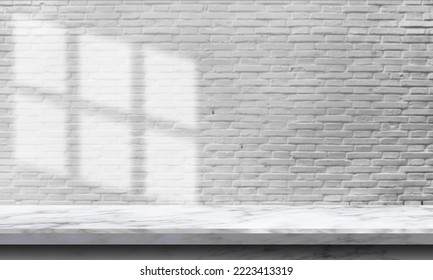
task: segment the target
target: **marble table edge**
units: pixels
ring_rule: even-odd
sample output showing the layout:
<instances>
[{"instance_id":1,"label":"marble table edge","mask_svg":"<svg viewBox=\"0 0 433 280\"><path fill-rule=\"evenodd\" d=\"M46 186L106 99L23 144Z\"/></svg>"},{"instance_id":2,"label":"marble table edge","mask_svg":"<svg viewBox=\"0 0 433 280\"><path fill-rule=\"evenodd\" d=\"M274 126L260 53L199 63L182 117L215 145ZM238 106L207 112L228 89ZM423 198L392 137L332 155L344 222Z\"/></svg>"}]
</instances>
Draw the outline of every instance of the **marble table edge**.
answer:
<instances>
[{"instance_id":1,"label":"marble table edge","mask_svg":"<svg viewBox=\"0 0 433 280\"><path fill-rule=\"evenodd\" d=\"M433 244L433 207L407 206L390 207L384 206L349 207L345 206L264 206L170 206L45 206L33 205L31 206L0 206L0 240L0 245L66 245L70 244L111 245L133 244L138 245L212 245L226 244L233 245L297 245L372 244ZM304 210L313 218L322 211L338 221L353 221L345 225L334 223L334 227L321 223L319 217L317 226L301 222L290 228L290 223L285 226L267 227L249 223L269 219L269 213L280 216L297 214ZM220 210L235 221L245 222L233 226L219 216L216 223L198 224L205 216ZM177 215L187 217L183 223L170 223ZM356 214L368 219L358 225ZM370 219L382 220L393 223L370 223ZM186 216L196 213L200 218ZM101 222L111 216L108 223ZM35 222L35 218L41 220L39 224ZM181 211L172 213L176 209Z\"/></svg>"}]
</instances>

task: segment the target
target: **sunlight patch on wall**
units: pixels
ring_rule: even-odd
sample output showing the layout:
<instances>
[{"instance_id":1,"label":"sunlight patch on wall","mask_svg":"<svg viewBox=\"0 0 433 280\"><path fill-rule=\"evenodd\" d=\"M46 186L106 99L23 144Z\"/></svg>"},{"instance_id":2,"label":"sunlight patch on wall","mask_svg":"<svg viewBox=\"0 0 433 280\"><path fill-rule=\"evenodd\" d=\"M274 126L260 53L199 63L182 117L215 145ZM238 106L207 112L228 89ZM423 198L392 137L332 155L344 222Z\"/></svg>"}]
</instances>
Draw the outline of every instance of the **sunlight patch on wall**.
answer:
<instances>
[{"instance_id":1,"label":"sunlight patch on wall","mask_svg":"<svg viewBox=\"0 0 433 280\"><path fill-rule=\"evenodd\" d=\"M150 130L146 132L146 168L147 174L146 178L147 194L156 195L159 202L163 202L167 201L174 202L194 202L195 198L196 176L197 159L196 152L196 148L193 139L184 137L170 137L160 131Z\"/></svg>"},{"instance_id":2,"label":"sunlight patch on wall","mask_svg":"<svg viewBox=\"0 0 433 280\"><path fill-rule=\"evenodd\" d=\"M176 121L179 127L193 129L196 125L196 83L197 79L196 74L195 64L189 59L178 57L173 53L157 50L146 50L145 57L145 76L146 94L145 111L147 115L167 120Z\"/></svg>"},{"instance_id":3,"label":"sunlight patch on wall","mask_svg":"<svg viewBox=\"0 0 433 280\"><path fill-rule=\"evenodd\" d=\"M87 36L80 36L80 96L84 102L88 102L90 107L94 107L94 114L82 114L80 131L81 137L81 159L80 174L87 180L98 182L103 187L128 189L130 182L130 165L129 161L130 153L129 133L130 129L126 123L126 116L121 118L121 111L127 114L130 106L131 88L131 53L127 45L111 41L105 37Z\"/></svg>"},{"instance_id":4,"label":"sunlight patch on wall","mask_svg":"<svg viewBox=\"0 0 433 280\"><path fill-rule=\"evenodd\" d=\"M183 131L188 130L185 135L189 136L196 127L196 72L195 65L192 60L179 57L170 52L148 49L145 53L145 106L144 111L148 118L158 126L158 122L166 122L174 124L171 129ZM169 131L150 130L146 130L146 184L148 193L158 195L158 201L194 202L195 198L197 158L195 145L193 137L172 136Z\"/></svg>"},{"instance_id":5,"label":"sunlight patch on wall","mask_svg":"<svg viewBox=\"0 0 433 280\"><path fill-rule=\"evenodd\" d=\"M127 45L111 41L105 37L89 36L81 36L79 40L80 42L80 92L83 99L97 102L101 106L116 108L120 108L126 110L130 107L131 89L131 53Z\"/></svg>"},{"instance_id":6,"label":"sunlight patch on wall","mask_svg":"<svg viewBox=\"0 0 433 280\"><path fill-rule=\"evenodd\" d=\"M92 115L83 115L81 118L81 128L80 132L81 146L81 157L80 174L84 179L99 183L102 187L119 188L128 188L130 183L129 142L129 137L127 127L122 123L109 121L102 116Z\"/></svg>"},{"instance_id":7,"label":"sunlight patch on wall","mask_svg":"<svg viewBox=\"0 0 433 280\"><path fill-rule=\"evenodd\" d=\"M35 20L31 20L29 16L15 15L13 23L14 28L13 32L15 44L14 49L14 68L15 80L22 86L38 87L41 91L45 89L59 93L65 93L66 89L65 80L67 78L65 58L65 54L67 47L65 40L65 30L54 27L48 22Z\"/></svg>"},{"instance_id":8,"label":"sunlight patch on wall","mask_svg":"<svg viewBox=\"0 0 433 280\"><path fill-rule=\"evenodd\" d=\"M16 109L16 119L15 126L16 130L15 157L19 166L35 167L39 170L44 170L52 174L66 174L65 164L66 148L66 138L65 123L66 119L64 110L58 108L52 104L43 100L21 94L15 95Z\"/></svg>"},{"instance_id":9,"label":"sunlight patch on wall","mask_svg":"<svg viewBox=\"0 0 433 280\"><path fill-rule=\"evenodd\" d=\"M174 203L194 202L196 198L197 149L194 137L196 130L196 91L197 71L193 60L179 57L176 53L152 49L147 49L137 55L140 49L121 42L119 38L103 36L75 35L67 37L66 29L53 27L53 22L32 20L29 16L15 16L14 27L15 48L14 61L15 81L17 85L16 104L16 138L15 157L20 164L51 174L61 173L73 180L83 181L104 188L119 188L126 191L132 187L133 172L141 172L144 176L143 194L156 195L158 203Z\"/></svg>"}]
</instances>

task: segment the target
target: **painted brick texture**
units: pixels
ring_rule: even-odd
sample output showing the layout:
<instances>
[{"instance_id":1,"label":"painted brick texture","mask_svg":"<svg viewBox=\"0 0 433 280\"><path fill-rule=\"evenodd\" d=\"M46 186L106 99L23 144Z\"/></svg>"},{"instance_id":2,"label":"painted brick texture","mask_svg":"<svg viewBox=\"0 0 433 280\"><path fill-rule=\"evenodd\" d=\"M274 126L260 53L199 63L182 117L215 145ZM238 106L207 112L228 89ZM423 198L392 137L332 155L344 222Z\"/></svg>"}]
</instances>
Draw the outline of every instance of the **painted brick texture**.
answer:
<instances>
[{"instance_id":1,"label":"painted brick texture","mask_svg":"<svg viewBox=\"0 0 433 280\"><path fill-rule=\"evenodd\" d=\"M1 0L0 9L0 204L156 204L179 203L228 204L339 204L344 205L433 204L433 38L433 2L426 0L403 0L197 1L109 1Z\"/></svg>"}]
</instances>

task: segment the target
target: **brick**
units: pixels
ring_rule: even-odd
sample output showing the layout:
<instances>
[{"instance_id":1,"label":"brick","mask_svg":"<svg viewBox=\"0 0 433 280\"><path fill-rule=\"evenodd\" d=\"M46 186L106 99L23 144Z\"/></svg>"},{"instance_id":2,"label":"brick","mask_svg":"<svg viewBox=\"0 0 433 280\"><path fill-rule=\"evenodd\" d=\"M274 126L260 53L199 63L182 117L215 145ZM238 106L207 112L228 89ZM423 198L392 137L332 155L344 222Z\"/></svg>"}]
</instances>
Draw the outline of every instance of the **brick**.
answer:
<instances>
[{"instance_id":1,"label":"brick","mask_svg":"<svg viewBox=\"0 0 433 280\"><path fill-rule=\"evenodd\" d=\"M433 71L433 67L431 66L403 66L402 69L402 71L409 72L431 72Z\"/></svg>"},{"instance_id":2,"label":"brick","mask_svg":"<svg viewBox=\"0 0 433 280\"><path fill-rule=\"evenodd\" d=\"M293 151L295 152L291 152L291 156L296 159L297 158L306 158L311 159L324 158L326 157L326 153L322 152L297 152Z\"/></svg>"},{"instance_id":3,"label":"brick","mask_svg":"<svg viewBox=\"0 0 433 280\"><path fill-rule=\"evenodd\" d=\"M432 201L433 199L433 195L403 195L399 196L399 199L404 201L409 200L417 201L418 202L428 200L428 201Z\"/></svg>"},{"instance_id":4,"label":"brick","mask_svg":"<svg viewBox=\"0 0 433 280\"><path fill-rule=\"evenodd\" d=\"M335 152L349 152L353 150L353 146L349 145L318 145L317 148L318 151Z\"/></svg>"},{"instance_id":5,"label":"brick","mask_svg":"<svg viewBox=\"0 0 433 280\"><path fill-rule=\"evenodd\" d=\"M307 166L291 166L290 168L290 172L295 173L312 173L323 172L324 170L324 168L323 167Z\"/></svg>"},{"instance_id":6,"label":"brick","mask_svg":"<svg viewBox=\"0 0 433 280\"><path fill-rule=\"evenodd\" d=\"M380 172L381 168L379 167L375 167L353 166L349 166L351 167L347 167L346 170L347 173L354 173L358 174L363 173L375 173Z\"/></svg>"},{"instance_id":7,"label":"brick","mask_svg":"<svg viewBox=\"0 0 433 280\"><path fill-rule=\"evenodd\" d=\"M288 197L288 201L321 201L323 197L321 196L323 195L289 195Z\"/></svg>"},{"instance_id":8,"label":"brick","mask_svg":"<svg viewBox=\"0 0 433 280\"><path fill-rule=\"evenodd\" d=\"M328 159L320 159L315 161L315 164L319 166L346 166L350 165L350 161L346 160L342 160Z\"/></svg>"},{"instance_id":9,"label":"brick","mask_svg":"<svg viewBox=\"0 0 433 280\"><path fill-rule=\"evenodd\" d=\"M333 195L344 195L349 193L349 190L344 188L319 188L314 190L316 194Z\"/></svg>"},{"instance_id":10,"label":"brick","mask_svg":"<svg viewBox=\"0 0 433 280\"><path fill-rule=\"evenodd\" d=\"M403 114L406 115L431 115L433 113L433 109L406 109L408 110L403 110Z\"/></svg>"},{"instance_id":11,"label":"brick","mask_svg":"<svg viewBox=\"0 0 433 280\"><path fill-rule=\"evenodd\" d=\"M433 138L410 138L406 139L402 138L403 139L399 139L399 144L408 145L428 145L433 144Z\"/></svg>"},{"instance_id":12,"label":"brick","mask_svg":"<svg viewBox=\"0 0 433 280\"><path fill-rule=\"evenodd\" d=\"M401 168L401 171L407 173L431 173L433 168L433 167L429 166L406 166Z\"/></svg>"},{"instance_id":13,"label":"brick","mask_svg":"<svg viewBox=\"0 0 433 280\"><path fill-rule=\"evenodd\" d=\"M345 201L373 201L378 199L378 196L376 195L358 195L354 196L346 196L342 199Z\"/></svg>"},{"instance_id":14,"label":"brick","mask_svg":"<svg viewBox=\"0 0 433 280\"><path fill-rule=\"evenodd\" d=\"M373 147L373 151L389 152L392 151L407 151L408 149L407 145L379 145L381 146L377 146Z\"/></svg>"},{"instance_id":15,"label":"brick","mask_svg":"<svg viewBox=\"0 0 433 280\"><path fill-rule=\"evenodd\" d=\"M379 11L379 7L375 5L346 5L342 7L342 12L345 13L372 13L377 12Z\"/></svg>"},{"instance_id":16,"label":"brick","mask_svg":"<svg viewBox=\"0 0 433 280\"><path fill-rule=\"evenodd\" d=\"M255 29L255 33L258 34L287 34L288 32L288 28L270 27L256 27Z\"/></svg>"},{"instance_id":17,"label":"brick","mask_svg":"<svg viewBox=\"0 0 433 280\"><path fill-rule=\"evenodd\" d=\"M400 22L400 26L408 28L429 28L433 27L433 22L429 21L423 21L407 20L403 20Z\"/></svg>"},{"instance_id":18,"label":"brick","mask_svg":"<svg viewBox=\"0 0 433 280\"><path fill-rule=\"evenodd\" d=\"M360 159L375 158L379 158L381 154L378 152L363 152L365 153L350 152L352 153L348 153L347 156L348 159Z\"/></svg>"},{"instance_id":19,"label":"brick","mask_svg":"<svg viewBox=\"0 0 433 280\"><path fill-rule=\"evenodd\" d=\"M367 188L371 188L375 187L378 183L377 181L367 180L358 181L356 180L352 180L354 181L343 182L343 187L348 188L360 188L358 187Z\"/></svg>"},{"instance_id":20,"label":"brick","mask_svg":"<svg viewBox=\"0 0 433 280\"><path fill-rule=\"evenodd\" d=\"M345 124L344 128L348 130L377 130L380 128L380 124L376 123L352 123L348 124Z\"/></svg>"},{"instance_id":21,"label":"brick","mask_svg":"<svg viewBox=\"0 0 433 280\"><path fill-rule=\"evenodd\" d=\"M348 67L348 71L359 72L379 72L383 71L383 66L381 65L359 65L357 66L350 66Z\"/></svg>"},{"instance_id":22,"label":"brick","mask_svg":"<svg viewBox=\"0 0 433 280\"><path fill-rule=\"evenodd\" d=\"M311 30L312 34L347 34L347 28L335 27L313 27Z\"/></svg>"},{"instance_id":23,"label":"brick","mask_svg":"<svg viewBox=\"0 0 433 280\"><path fill-rule=\"evenodd\" d=\"M352 64L352 60L351 59L347 59L327 58L319 58L315 60L318 65L324 64L322 65L347 65Z\"/></svg>"},{"instance_id":24,"label":"brick","mask_svg":"<svg viewBox=\"0 0 433 280\"><path fill-rule=\"evenodd\" d=\"M378 86L380 85L380 81L378 80L360 79L348 79L350 80L346 80L344 83L345 86L356 86L360 87L367 86L369 87L374 86Z\"/></svg>"},{"instance_id":25,"label":"brick","mask_svg":"<svg viewBox=\"0 0 433 280\"><path fill-rule=\"evenodd\" d=\"M396 159L378 159L376 160L372 160L372 164L374 165L385 166L399 166L406 165L406 160Z\"/></svg>"},{"instance_id":26,"label":"brick","mask_svg":"<svg viewBox=\"0 0 433 280\"><path fill-rule=\"evenodd\" d=\"M341 108L345 108L353 106L351 102L341 101L318 101L320 102L316 102L316 106L318 107L322 107Z\"/></svg>"},{"instance_id":27,"label":"brick","mask_svg":"<svg viewBox=\"0 0 433 280\"><path fill-rule=\"evenodd\" d=\"M418 123L410 123L406 124L401 124L401 129L406 130L429 130L433 129L433 123L432 125L428 124Z\"/></svg>"},{"instance_id":28,"label":"brick","mask_svg":"<svg viewBox=\"0 0 433 280\"><path fill-rule=\"evenodd\" d=\"M113 20L118 19L120 18L120 14L108 13L91 13L86 16L86 19L91 20L108 20L112 19Z\"/></svg>"},{"instance_id":29,"label":"brick","mask_svg":"<svg viewBox=\"0 0 433 280\"><path fill-rule=\"evenodd\" d=\"M288 143L291 144L318 144L322 143L322 139L318 138L313 138L295 137L289 137L291 138L287 139Z\"/></svg>"},{"instance_id":30,"label":"brick","mask_svg":"<svg viewBox=\"0 0 433 280\"><path fill-rule=\"evenodd\" d=\"M373 179L380 180L402 180L406 179L406 175L401 173L380 173L378 174L373 174L372 177Z\"/></svg>"},{"instance_id":31,"label":"brick","mask_svg":"<svg viewBox=\"0 0 433 280\"><path fill-rule=\"evenodd\" d=\"M335 180L337 181L346 180L350 180L352 179L352 175L348 174L329 174L319 173L321 174L317 174L317 179L322 180L331 181Z\"/></svg>"},{"instance_id":32,"label":"brick","mask_svg":"<svg viewBox=\"0 0 433 280\"><path fill-rule=\"evenodd\" d=\"M317 121L322 122L349 122L353 121L353 117L352 116L338 115L327 115L323 116L318 116L316 119Z\"/></svg>"},{"instance_id":33,"label":"brick","mask_svg":"<svg viewBox=\"0 0 433 280\"><path fill-rule=\"evenodd\" d=\"M397 20L401 19L401 15L393 13L385 13L381 12L383 13L371 13L367 14L367 19L370 20Z\"/></svg>"},{"instance_id":34,"label":"brick","mask_svg":"<svg viewBox=\"0 0 433 280\"><path fill-rule=\"evenodd\" d=\"M403 52L403 57L410 58L431 58L433 55L433 53L429 51L407 51Z\"/></svg>"},{"instance_id":35,"label":"brick","mask_svg":"<svg viewBox=\"0 0 433 280\"><path fill-rule=\"evenodd\" d=\"M379 144L379 140L374 138L346 138L343 140L343 144L348 145L375 145Z\"/></svg>"}]
</instances>

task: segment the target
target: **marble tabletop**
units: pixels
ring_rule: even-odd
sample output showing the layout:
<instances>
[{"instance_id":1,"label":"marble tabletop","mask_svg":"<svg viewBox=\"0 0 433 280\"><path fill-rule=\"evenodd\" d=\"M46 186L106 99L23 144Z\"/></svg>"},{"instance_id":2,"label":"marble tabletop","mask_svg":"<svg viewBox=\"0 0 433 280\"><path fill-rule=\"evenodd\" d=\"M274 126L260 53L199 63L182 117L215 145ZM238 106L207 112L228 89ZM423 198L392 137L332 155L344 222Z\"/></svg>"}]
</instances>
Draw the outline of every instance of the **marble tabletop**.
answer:
<instances>
[{"instance_id":1,"label":"marble tabletop","mask_svg":"<svg viewBox=\"0 0 433 280\"><path fill-rule=\"evenodd\" d=\"M425 206L387 206L375 207L321 206L203 206L197 205L107 206L92 205L86 206L33 206L16 205L12 206L0 206L0 244L216 244L433 244L433 207Z\"/></svg>"}]
</instances>

